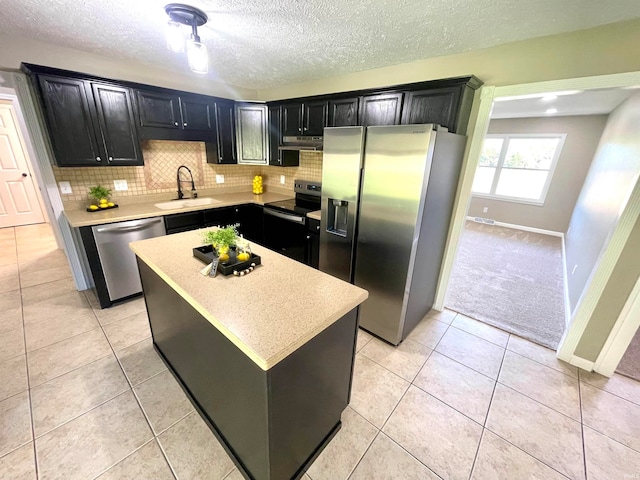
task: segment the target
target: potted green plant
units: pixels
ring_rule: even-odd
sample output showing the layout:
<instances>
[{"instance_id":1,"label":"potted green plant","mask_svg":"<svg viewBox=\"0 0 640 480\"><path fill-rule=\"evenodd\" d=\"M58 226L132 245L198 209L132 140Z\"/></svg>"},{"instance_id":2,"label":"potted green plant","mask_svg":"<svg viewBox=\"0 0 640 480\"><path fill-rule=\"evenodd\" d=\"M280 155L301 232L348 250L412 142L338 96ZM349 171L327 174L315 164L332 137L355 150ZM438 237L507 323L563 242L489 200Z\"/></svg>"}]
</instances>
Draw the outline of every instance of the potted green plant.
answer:
<instances>
[{"instance_id":1,"label":"potted green plant","mask_svg":"<svg viewBox=\"0 0 640 480\"><path fill-rule=\"evenodd\" d=\"M221 262L229 261L229 255L228 253L231 246L234 245L238 236L237 225L229 225L226 227L208 231L203 233L202 238L204 243L211 244L218 254L219 260Z\"/></svg>"},{"instance_id":2,"label":"potted green plant","mask_svg":"<svg viewBox=\"0 0 640 480\"><path fill-rule=\"evenodd\" d=\"M100 185L98 185L90 188L88 194L95 202L92 203L89 208L93 209L93 207L100 208L105 208L114 206L114 204L109 202L109 198L111 194L111 190L107 188Z\"/></svg>"}]
</instances>

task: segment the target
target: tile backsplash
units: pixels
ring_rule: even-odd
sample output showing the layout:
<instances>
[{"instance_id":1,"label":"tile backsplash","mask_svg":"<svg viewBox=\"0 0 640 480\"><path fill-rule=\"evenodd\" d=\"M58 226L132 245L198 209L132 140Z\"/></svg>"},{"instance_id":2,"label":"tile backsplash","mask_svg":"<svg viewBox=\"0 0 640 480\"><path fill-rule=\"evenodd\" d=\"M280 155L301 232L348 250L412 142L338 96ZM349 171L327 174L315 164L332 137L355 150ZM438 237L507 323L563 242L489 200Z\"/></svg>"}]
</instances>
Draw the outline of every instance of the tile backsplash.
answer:
<instances>
[{"instance_id":1,"label":"tile backsplash","mask_svg":"<svg viewBox=\"0 0 640 480\"><path fill-rule=\"evenodd\" d=\"M228 190L251 189L251 181L255 175L262 175L266 191L272 188L293 192L293 179L321 181L322 173L322 152L300 152L300 167L287 167L236 165L219 165L206 163L205 143L197 142L157 141L142 141L142 150L145 166L138 167L52 167L57 182L64 181L70 182L73 194L60 194L66 204L86 202L88 189L98 184L106 186L112 190L112 198L124 200L133 196L176 192L176 170L181 165L187 165L193 173L196 188ZM113 180L127 180L128 191L115 191ZM224 175L224 184L216 184L216 175ZM280 175L285 175L285 185L280 184Z\"/></svg>"}]
</instances>

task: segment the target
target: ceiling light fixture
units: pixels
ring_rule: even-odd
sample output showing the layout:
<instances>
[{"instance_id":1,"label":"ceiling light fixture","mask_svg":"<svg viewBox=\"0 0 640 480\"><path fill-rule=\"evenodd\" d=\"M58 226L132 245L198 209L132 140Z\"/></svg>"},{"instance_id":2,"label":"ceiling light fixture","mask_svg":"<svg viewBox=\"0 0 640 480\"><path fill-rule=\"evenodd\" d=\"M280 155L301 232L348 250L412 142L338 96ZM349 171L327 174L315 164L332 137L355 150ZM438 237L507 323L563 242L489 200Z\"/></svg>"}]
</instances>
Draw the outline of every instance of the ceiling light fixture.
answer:
<instances>
[{"instance_id":1,"label":"ceiling light fixture","mask_svg":"<svg viewBox=\"0 0 640 480\"><path fill-rule=\"evenodd\" d=\"M197 31L197 27L204 25L208 19L207 15L202 11L194 7L183 4L172 3L165 6L165 11L170 19L167 25L167 48L172 51L176 52L180 52L184 51L185 40L180 27L184 25L190 26L192 30L191 38L187 43L187 54L189 65L192 71L202 74L207 74L209 61L206 45L202 43Z\"/></svg>"}]
</instances>

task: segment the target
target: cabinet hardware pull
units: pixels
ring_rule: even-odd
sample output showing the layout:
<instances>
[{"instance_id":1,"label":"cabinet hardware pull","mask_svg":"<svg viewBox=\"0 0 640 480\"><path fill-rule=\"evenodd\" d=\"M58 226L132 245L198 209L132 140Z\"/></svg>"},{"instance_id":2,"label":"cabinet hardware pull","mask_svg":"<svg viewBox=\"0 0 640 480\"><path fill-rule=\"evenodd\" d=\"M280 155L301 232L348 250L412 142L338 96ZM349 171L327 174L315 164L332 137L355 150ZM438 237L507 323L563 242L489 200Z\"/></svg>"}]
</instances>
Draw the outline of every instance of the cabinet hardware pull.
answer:
<instances>
[{"instance_id":1,"label":"cabinet hardware pull","mask_svg":"<svg viewBox=\"0 0 640 480\"><path fill-rule=\"evenodd\" d=\"M187 123L183 123L183 126L186 127L187 125Z\"/></svg>"},{"instance_id":2,"label":"cabinet hardware pull","mask_svg":"<svg viewBox=\"0 0 640 480\"><path fill-rule=\"evenodd\" d=\"M306 237L307 240L310 240L311 238L308 234Z\"/></svg>"},{"instance_id":3,"label":"cabinet hardware pull","mask_svg":"<svg viewBox=\"0 0 640 480\"><path fill-rule=\"evenodd\" d=\"M306 131L309 129L306 127L304 127L303 130Z\"/></svg>"},{"instance_id":4,"label":"cabinet hardware pull","mask_svg":"<svg viewBox=\"0 0 640 480\"><path fill-rule=\"evenodd\" d=\"M97 158L96 156L96 161L101 162L101 158L99 155Z\"/></svg>"},{"instance_id":5,"label":"cabinet hardware pull","mask_svg":"<svg viewBox=\"0 0 640 480\"><path fill-rule=\"evenodd\" d=\"M27 173L22 173L22 177L27 177L28 176Z\"/></svg>"},{"instance_id":6,"label":"cabinet hardware pull","mask_svg":"<svg viewBox=\"0 0 640 480\"><path fill-rule=\"evenodd\" d=\"M298 131L301 132L302 132L302 128L298 128Z\"/></svg>"},{"instance_id":7,"label":"cabinet hardware pull","mask_svg":"<svg viewBox=\"0 0 640 480\"><path fill-rule=\"evenodd\" d=\"M113 157L108 157L108 162L112 162L113 161Z\"/></svg>"},{"instance_id":8,"label":"cabinet hardware pull","mask_svg":"<svg viewBox=\"0 0 640 480\"><path fill-rule=\"evenodd\" d=\"M316 228L316 230L320 231L318 230L320 230L320 226L318 225Z\"/></svg>"},{"instance_id":9,"label":"cabinet hardware pull","mask_svg":"<svg viewBox=\"0 0 640 480\"><path fill-rule=\"evenodd\" d=\"M174 122L174 125L177 126L178 126L178 122Z\"/></svg>"}]
</instances>

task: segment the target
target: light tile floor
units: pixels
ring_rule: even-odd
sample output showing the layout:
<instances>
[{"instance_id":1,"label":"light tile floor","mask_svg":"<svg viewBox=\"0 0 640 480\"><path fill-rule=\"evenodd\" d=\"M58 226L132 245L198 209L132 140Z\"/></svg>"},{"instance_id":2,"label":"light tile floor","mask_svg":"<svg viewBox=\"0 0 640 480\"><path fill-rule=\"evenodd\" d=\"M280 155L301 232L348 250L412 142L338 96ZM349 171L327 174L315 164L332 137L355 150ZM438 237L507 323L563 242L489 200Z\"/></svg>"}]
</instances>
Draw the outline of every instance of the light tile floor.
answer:
<instances>
[{"instance_id":1,"label":"light tile floor","mask_svg":"<svg viewBox=\"0 0 640 480\"><path fill-rule=\"evenodd\" d=\"M343 413L343 428L307 472L306 479L561 479L640 479L640 383L618 375L609 380L557 361L552 351L449 311L430 312L399 348L390 347L362 330L359 334L351 404ZM237 480L242 477L195 411L152 348L144 304L141 298L101 311L93 292L76 292L64 256L57 248L46 225L0 229L0 478L4 480L61 479Z\"/></svg>"}]
</instances>

